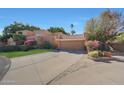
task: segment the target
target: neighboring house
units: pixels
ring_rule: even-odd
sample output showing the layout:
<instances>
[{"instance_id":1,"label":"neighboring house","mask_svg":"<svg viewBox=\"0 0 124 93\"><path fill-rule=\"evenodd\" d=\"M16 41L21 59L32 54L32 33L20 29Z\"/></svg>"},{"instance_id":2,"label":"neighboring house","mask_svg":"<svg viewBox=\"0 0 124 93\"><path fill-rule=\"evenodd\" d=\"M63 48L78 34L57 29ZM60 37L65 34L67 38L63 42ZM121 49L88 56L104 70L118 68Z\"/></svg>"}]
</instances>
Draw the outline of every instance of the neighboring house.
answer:
<instances>
[{"instance_id":1,"label":"neighboring house","mask_svg":"<svg viewBox=\"0 0 124 93\"><path fill-rule=\"evenodd\" d=\"M63 34L61 33L52 33L46 30L42 29L43 30L28 31L30 30L17 31L16 34L21 34L26 36L26 40L36 40L38 44L42 44L44 41L48 41L50 43L54 46L56 46L55 37L59 37L59 36Z\"/></svg>"},{"instance_id":2,"label":"neighboring house","mask_svg":"<svg viewBox=\"0 0 124 93\"><path fill-rule=\"evenodd\" d=\"M21 34L26 36L26 37L30 36L34 36L35 35L34 31L24 30L20 30L22 31L16 31L16 34Z\"/></svg>"},{"instance_id":3,"label":"neighboring house","mask_svg":"<svg viewBox=\"0 0 124 93\"><path fill-rule=\"evenodd\" d=\"M20 34L25 35L27 40L35 40L35 37L42 36L43 36L49 32L45 30L39 30L31 31L27 30L23 30L21 31L17 31L16 34Z\"/></svg>"}]
</instances>

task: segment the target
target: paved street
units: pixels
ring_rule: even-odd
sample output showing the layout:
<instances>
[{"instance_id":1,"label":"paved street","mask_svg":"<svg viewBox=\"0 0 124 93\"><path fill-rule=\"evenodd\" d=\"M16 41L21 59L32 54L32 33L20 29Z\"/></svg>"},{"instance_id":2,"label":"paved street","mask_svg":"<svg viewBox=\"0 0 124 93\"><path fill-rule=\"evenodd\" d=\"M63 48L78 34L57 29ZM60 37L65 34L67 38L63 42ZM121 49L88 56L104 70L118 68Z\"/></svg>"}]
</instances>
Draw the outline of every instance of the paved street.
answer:
<instances>
[{"instance_id":1,"label":"paved street","mask_svg":"<svg viewBox=\"0 0 124 93\"><path fill-rule=\"evenodd\" d=\"M123 56L122 56L118 58L122 58L122 60L109 60L109 62L105 60L103 61L94 61L89 59L88 60L86 55L78 53L72 53L66 52L62 51L64 52L51 52L42 54L30 55L28 56L15 58L11 59L12 63L10 69L3 79L0 83L1 84L32 84L53 85L57 84L58 85L63 85L68 84L66 85L75 84L124 84L124 65ZM116 59L118 56L115 56Z\"/></svg>"}]
</instances>

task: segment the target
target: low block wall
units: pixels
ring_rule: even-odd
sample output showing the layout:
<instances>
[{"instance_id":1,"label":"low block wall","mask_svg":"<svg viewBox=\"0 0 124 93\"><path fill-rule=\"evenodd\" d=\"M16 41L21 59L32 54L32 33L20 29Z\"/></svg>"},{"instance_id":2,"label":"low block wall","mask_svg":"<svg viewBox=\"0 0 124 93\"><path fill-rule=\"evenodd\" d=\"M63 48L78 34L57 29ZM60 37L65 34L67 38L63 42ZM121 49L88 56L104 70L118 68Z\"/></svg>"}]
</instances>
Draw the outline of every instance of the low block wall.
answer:
<instances>
[{"instance_id":1,"label":"low block wall","mask_svg":"<svg viewBox=\"0 0 124 93\"><path fill-rule=\"evenodd\" d=\"M112 43L112 46L114 50L120 52L124 52L124 42L122 43Z\"/></svg>"}]
</instances>

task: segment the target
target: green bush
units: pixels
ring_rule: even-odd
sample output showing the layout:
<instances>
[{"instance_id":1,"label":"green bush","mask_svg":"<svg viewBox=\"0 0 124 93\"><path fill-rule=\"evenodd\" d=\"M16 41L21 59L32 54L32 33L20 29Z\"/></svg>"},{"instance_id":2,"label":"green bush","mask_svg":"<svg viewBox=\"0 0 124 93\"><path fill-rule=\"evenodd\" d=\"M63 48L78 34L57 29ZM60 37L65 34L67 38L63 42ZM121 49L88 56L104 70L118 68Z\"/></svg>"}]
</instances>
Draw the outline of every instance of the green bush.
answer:
<instances>
[{"instance_id":1,"label":"green bush","mask_svg":"<svg viewBox=\"0 0 124 93\"><path fill-rule=\"evenodd\" d=\"M18 51L19 49L19 47L17 46L1 46L0 48L0 52L5 52L14 51Z\"/></svg>"},{"instance_id":2,"label":"green bush","mask_svg":"<svg viewBox=\"0 0 124 93\"><path fill-rule=\"evenodd\" d=\"M116 36L114 42L124 42L124 32L122 33L119 34L121 35Z\"/></svg>"},{"instance_id":3,"label":"green bush","mask_svg":"<svg viewBox=\"0 0 124 93\"><path fill-rule=\"evenodd\" d=\"M41 48L46 49L53 49L54 48L48 41L44 41L42 45L41 44Z\"/></svg>"},{"instance_id":4,"label":"green bush","mask_svg":"<svg viewBox=\"0 0 124 93\"><path fill-rule=\"evenodd\" d=\"M26 51L31 50L36 48L34 46L22 45L17 45L15 46L1 46L0 48L0 52L5 52L18 51Z\"/></svg>"},{"instance_id":5,"label":"green bush","mask_svg":"<svg viewBox=\"0 0 124 93\"><path fill-rule=\"evenodd\" d=\"M95 58L99 57L99 51L92 51L87 54L91 57L95 57Z\"/></svg>"},{"instance_id":6,"label":"green bush","mask_svg":"<svg viewBox=\"0 0 124 93\"><path fill-rule=\"evenodd\" d=\"M92 33L88 33L87 36L88 40L96 40L96 35L95 35Z\"/></svg>"},{"instance_id":7,"label":"green bush","mask_svg":"<svg viewBox=\"0 0 124 93\"><path fill-rule=\"evenodd\" d=\"M23 45L21 46L17 46L19 47L19 51L28 51L29 50L28 46Z\"/></svg>"},{"instance_id":8,"label":"green bush","mask_svg":"<svg viewBox=\"0 0 124 93\"><path fill-rule=\"evenodd\" d=\"M27 45L19 45L21 46L17 46L19 47L19 51L26 51L30 50L35 49L35 46Z\"/></svg>"}]
</instances>

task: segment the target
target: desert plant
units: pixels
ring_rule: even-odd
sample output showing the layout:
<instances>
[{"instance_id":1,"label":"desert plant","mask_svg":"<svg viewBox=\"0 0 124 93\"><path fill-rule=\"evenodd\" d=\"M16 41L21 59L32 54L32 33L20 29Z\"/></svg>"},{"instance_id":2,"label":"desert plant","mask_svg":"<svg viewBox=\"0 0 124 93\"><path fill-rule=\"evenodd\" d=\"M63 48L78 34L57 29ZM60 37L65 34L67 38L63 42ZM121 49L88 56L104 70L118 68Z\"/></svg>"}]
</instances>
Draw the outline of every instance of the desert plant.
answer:
<instances>
[{"instance_id":1,"label":"desert plant","mask_svg":"<svg viewBox=\"0 0 124 93\"><path fill-rule=\"evenodd\" d=\"M92 51L88 53L88 56L97 58L98 56L99 58L99 51Z\"/></svg>"}]
</instances>

